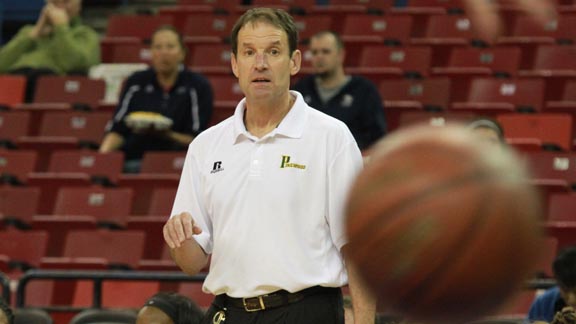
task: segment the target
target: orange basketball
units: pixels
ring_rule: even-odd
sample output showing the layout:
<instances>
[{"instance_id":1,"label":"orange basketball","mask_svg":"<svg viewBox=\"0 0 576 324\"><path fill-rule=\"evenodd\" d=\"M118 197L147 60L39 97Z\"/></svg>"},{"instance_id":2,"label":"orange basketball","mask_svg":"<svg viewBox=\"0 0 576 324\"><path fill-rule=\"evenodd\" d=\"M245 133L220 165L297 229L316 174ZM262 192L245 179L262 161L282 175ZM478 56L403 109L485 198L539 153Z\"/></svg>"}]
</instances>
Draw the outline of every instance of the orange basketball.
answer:
<instances>
[{"instance_id":1,"label":"orange basketball","mask_svg":"<svg viewBox=\"0 0 576 324\"><path fill-rule=\"evenodd\" d=\"M379 298L379 304L399 315L415 321L463 321L487 315L505 301L529 276L539 255L541 209L539 196L530 184L523 163L509 150L496 144L485 142L465 128L457 126L441 128L418 126L391 134L376 145L370 161L357 178L348 198L346 226L349 244L346 250L348 258L355 263L360 273Z\"/></svg>"}]
</instances>

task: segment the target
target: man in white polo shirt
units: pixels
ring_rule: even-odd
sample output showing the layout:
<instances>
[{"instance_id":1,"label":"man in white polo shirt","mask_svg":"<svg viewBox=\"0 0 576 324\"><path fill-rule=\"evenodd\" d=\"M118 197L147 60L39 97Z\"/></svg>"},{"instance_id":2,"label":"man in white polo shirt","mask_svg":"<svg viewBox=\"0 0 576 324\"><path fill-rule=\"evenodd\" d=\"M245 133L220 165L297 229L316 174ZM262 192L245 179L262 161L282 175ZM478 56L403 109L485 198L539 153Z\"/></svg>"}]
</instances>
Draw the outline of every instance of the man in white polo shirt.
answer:
<instances>
[{"instance_id":1,"label":"man in white polo shirt","mask_svg":"<svg viewBox=\"0 0 576 324\"><path fill-rule=\"evenodd\" d=\"M204 284L204 290L217 296L206 317L204 323L278 323L319 324L344 323L341 288L348 282L352 296L356 323L374 323L375 302L349 266L347 271L341 250L346 243L343 218L347 191L362 166L362 159L358 146L345 124L308 106L298 92L289 91L290 77L300 70L301 54L297 48L297 30L291 17L282 10L262 8L247 10L232 29L232 68L246 97L237 106L234 116L200 134L190 145L170 220L164 225L164 236L174 259L185 273L194 274L202 269L211 255L210 269Z\"/></svg>"}]
</instances>

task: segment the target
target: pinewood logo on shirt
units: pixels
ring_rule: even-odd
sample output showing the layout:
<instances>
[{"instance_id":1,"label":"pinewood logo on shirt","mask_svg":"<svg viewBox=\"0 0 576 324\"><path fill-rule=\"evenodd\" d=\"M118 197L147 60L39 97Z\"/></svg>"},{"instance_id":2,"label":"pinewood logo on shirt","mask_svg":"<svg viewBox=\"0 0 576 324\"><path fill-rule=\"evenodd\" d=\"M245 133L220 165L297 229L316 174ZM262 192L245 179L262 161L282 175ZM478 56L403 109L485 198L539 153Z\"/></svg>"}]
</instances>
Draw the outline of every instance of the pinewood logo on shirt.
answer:
<instances>
[{"instance_id":1,"label":"pinewood logo on shirt","mask_svg":"<svg viewBox=\"0 0 576 324\"><path fill-rule=\"evenodd\" d=\"M290 156L286 155L282 155L282 159L280 168L292 168L305 169L306 167L307 166L303 165L295 163L290 163Z\"/></svg>"}]
</instances>

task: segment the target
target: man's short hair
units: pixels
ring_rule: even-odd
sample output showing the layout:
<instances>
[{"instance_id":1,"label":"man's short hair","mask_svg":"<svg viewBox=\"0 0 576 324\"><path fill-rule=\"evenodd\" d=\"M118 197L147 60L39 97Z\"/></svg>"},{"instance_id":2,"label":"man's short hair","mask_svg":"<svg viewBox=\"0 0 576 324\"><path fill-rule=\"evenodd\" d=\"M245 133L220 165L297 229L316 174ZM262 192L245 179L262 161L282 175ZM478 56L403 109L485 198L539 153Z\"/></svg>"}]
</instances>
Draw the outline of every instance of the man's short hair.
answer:
<instances>
[{"instance_id":1,"label":"man's short hair","mask_svg":"<svg viewBox=\"0 0 576 324\"><path fill-rule=\"evenodd\" d=\"M561 287L568 288L576 288L576 246L571 246L561 251L558 255L553 263L553 269L554 275L558 283Z\"/></svg>"},{"instance_id":2,"label":"man's short hair","mask_svg":"<svg viewBox=\"0 0 576 324\"><path fill-rule=\"evenodd\" d=\"M311 39L315 38L319 38L327 35L331 35L334 37L338 50L340 50L344 49L344 43L341 37L337 32L330 30L324 30L314 34L311 38Z\"/></svg>"},{"instance_id":3,"label":"man's short hair","mask_svg":"<svg viewBox=\"0 0 576 324\"><path fill-rule=\"evenodd\" d=\"M238 34L240 29L249 23L266 22L281 29L286 32L289 46L289 55L291 56L293 52L297 49L298 37L298 31L292 17L284 10L272 8L252 8L245 12L237 21L233 27L231 35L231 40L232 52L237 56Z\"/></svg>"}]
</instances>

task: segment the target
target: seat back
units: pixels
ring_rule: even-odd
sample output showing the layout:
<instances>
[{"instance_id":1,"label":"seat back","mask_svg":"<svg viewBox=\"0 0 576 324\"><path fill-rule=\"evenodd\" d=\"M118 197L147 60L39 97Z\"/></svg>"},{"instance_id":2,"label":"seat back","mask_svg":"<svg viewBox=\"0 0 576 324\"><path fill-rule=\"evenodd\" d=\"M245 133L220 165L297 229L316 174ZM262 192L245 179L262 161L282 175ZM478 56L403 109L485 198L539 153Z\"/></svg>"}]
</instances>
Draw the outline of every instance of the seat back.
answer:
<instances>
[{"instance_id":1,"label":"seat back","mask_svg":"<svg viewBox=\"0 0 576 324\"><path fill-rule=\"evenodd\" d=\"M65 173L85 173L95 177L103 177L113 182L118 178L122 171L124 160L124 156L122 152L118 151L104 153L88 150L67 150L63 151L56 151L51 154L48 168L48 172Z\"/></svg>"},{"instance_id":2,"label":"seat back","mask_svg":"<svg viewBox=\"0 0 576 324\"><path fill-rule=\"evenodd\" d=\"M525 109L535 111L541 111L544 98L544 81L540 79L505 79L483 78L476 78L471 81L470 89L467 98L467 102L484 103L508 103L513 105L518 109Z\"/></svg>"},{"instance_id":3,"label":"seat back","mask_svg":"<svg viewBox=\"0 0 576 324\"><path fill-rule=\"evenodd\" d=\"M35 170L37 158L37 154L35 151L23 150L6 150L0 149L0 174L3 174L15 177L17 179L21 182L25 182L29 174Z\"/></svg>"},{"instance_id":4,"label":"seat back","mask_svg":"<svg viewBox=\"0 0 576 324\"><path fill-rule=\"evenodd\" d=\"M153 191L148 214L151 215L170 215L176 194L177 190L176 188L158 188Z\"/></svg>"},{"instance_id":5,"label":"seat back","mask_svg":"<svg viewBox=\"0 0 576 324\"><path fill-rule=\"evenodd\" d=\"M342 39L346 42L355 40L359 37L372 36L380 37L381 41L396 41L402 43L406 43L410 37L412 29L412 18L406 15L390 16L384 16L360 14L348 14L343 22Z\"/></svg>"},{"instance_id":6,"label":"seat back","mask_svg":"<svg viewBox=\"0 0 576 324\"><path fill-rule=\"evenodd\" d=\"M379 92L386 104L386 101L416 101L421 103L426 108L444 109L448 108L448 104L450 99L450 89L451 83L449 78L428 78L430 79L411 80L407 79L391 80L385 80L379 83Z\"/></svg>"},{"instance_id":7,"label":"seat back","mask_svg":"<svg viewBox=\"0 0 576 324\"><path fill-rule=\"evenodd\" d=\"M537 48L535 55L534 63L532 66L532 70L576 70L576 63L574 59L576 56L576 45L542 45Z\"/></svg>"},{"instance_id":8,"label":"seat back","mask_svg":"<svg viewBox=\"0 0 576 324\"><path fill-rule=\"evenodd\" d=\"M565 151L570 151L572 146L573 130L573 126L572 116L568 114L548 114L541 113L537 114L501 114L497 118L504 130L504 134L507 140L522 139L536 139L543 145L550 144L560 148Z\"/></svg>"},{"instance_id":9,"label":"seat back","mask_svg":"<svg viewBox=\"0 0 576 324\"><path fill-rule=\"evenodd\" d=\"M142 39L142 40L149 39L157 28L164 25L173 25L173 17L157 15L119 15L115 14L108 17L108 23L106 33L106 37L134 37Z\"/></svg>"},{"instance_id":10,"label":"seat back","mask_svg":"<svg viewBox=\"0 0 576 324\"><path fill-rule=\"evenodd\" d=\"M26 79L24 76L12 75L0 75L0 89L3 89L0 92L0 105L5 105L11 107L23 103L25 97L26 83Z\"/></svg>"},{"instance_id":11,"label":"seat back","mask_svg":"<svg viewBox=\"0 0 576 324\"><path fill-rule=\"evenodd\" d=\"M449 67L483 67L491 69L495 73L506 73L510 75L515 75L520 63L521 52L519 48L510 46L510 47L473 48L469 47L463 48L454 48L451 52L449 63Z\"/></svg>"},{"instance_id":12,"label":"seat back","mask_svg":"<svg viewBox=\"0 0 576 324\"><path fill-rule=\"evenodd\" d=\"M0 186L0 215L3 215L5 219L13 220L18 224L30 225L33 216L37 214L38 210L40 195L40 189L35 187L26 187Z\"/></svg>"},{"instance_id":13,"label":"seat back","mask_svg":"<svg viewBox=\"0 0 576 324\"><path fill-rule=\"evenodd\" d=\"M72 111L58 111L48 113L43 116L40 128L39 135L43 136L72 137L76 138L80 141L86 141L98 147L105 133L105 127L111 118L111 114L107 112L94 112Z\"/></svg>"},{"instance_id":14,"label":"seat back","mask_svg":"<svg viewBox=\"0 0 576 324\"><path fill-rule=\"evenodd\" d=\"M160 173L181 174L184 163L186 152L180 151L172 151L160 152L150 151L145 153L142 160L141 173Z\"/></svg>"},{"instance_id":15,"label":"seat back","mask_svg":"<svg viewBox=\"0 0 576 324\"><path fill-rule=\"evenodd\" d=\"M87 215L95 217L99 222L107 224L116 224L122 226L126 223L128 217L132 206L133 192L131 188L113 188L91 187L84 188L62 187L58 192L54 209L54 214L59 215Z\"/></svg>"},{"instance_id":16,"label":"seat back","mask_svg":"<svg viewBox=\"0 0 576 324\"><path fill-rule=\"evenodd\" d=\"M431 62L431 49L428 47L393 47L378 45L371 45L369 46L365 46L362 51L359 66L369 68L377 67L392 67L401 69L406 74L410 74L427 75Z\"/></svg>"},{"instance_id":17,"label":"seat back","mask_svg":"<svg viewBox=\"0 0 576 324\"><path fill-rule=\"evenodd\" d=\"M106 260L109 265L129 266L134 269L138 267L138 263L142 257L145 240L145 233L140 231L113 231L102 229L101 230L83 231L84 230L70 231L67 236L63 254L64 257L79 258L101 258Z\"/></svg>"},{"instance_id":18,"label":"seat back","mask_svg":"<svg viewBox=\"0 0 576 324\"><path fill-rule=\"evenodd\" d=\"M29 135L30 127L30 123L31 119L30 112L20 111L0 111L0 141L8 141L14 143L18 140L19 137L25 136Z\"/></svg>"},{"instance_id":19,"label":"seat back","mask_svg":"<svg viewBox=\"0 0 576 324\"><path fill-rule=\"evenodd\" d=\"M38 78L35 91L34 102L39 103L59 103L82 104L92 107L97 107L100 101L104 99L105 95L106 87L105 81L101 80L92 79L82 76L43 76Z\"/></svg>"},{"instance_id":20,"label":"seat back","mask_svg":"<svg viewBox=\"0 0 576 324\"><path fill-rule=\"evenodd\" d=\"M42 257L46 256L46 251L49 235L47 231L22 231L13 230L9 231L4 231L0 232L0 251L0 255L8 256L10 261L13 262L20 263L25 266L38 267L40 264Z\"/></svg>"}]
</instances>

